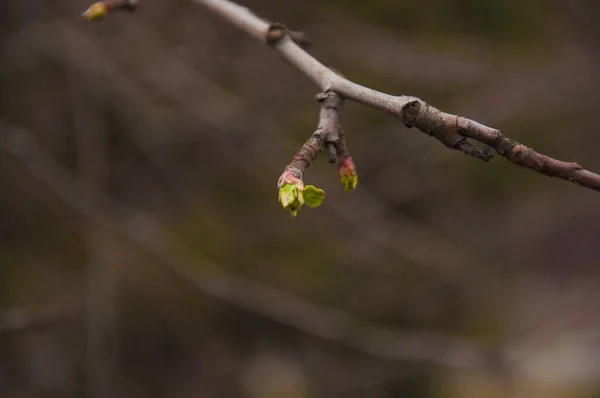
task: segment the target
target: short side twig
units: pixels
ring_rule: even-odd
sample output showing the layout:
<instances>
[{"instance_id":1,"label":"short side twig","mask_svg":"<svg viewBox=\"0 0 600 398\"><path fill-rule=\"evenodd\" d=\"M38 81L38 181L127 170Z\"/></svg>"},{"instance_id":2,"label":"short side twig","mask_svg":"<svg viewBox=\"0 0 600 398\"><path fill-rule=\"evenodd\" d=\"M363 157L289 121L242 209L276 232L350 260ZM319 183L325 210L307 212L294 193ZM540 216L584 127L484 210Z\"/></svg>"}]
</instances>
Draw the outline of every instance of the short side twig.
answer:
<instances>
[{"instance_id":1,"label":"short side twig","mask_svg":"<svg viewBox=\"0 0 600 398\"><path fill-rule=\"evenodd\" d=\"M324 192L310 185L304 186L303 178L306 171L322 150L327 147L329 163L337 163L340 179L346 190L350 191L356 188L358 180L354 163L348 151L345 135L341 122L341 113L344 101L342 97L333 91L317 94L316 99L321 103L321 107L318 126L315 131L296 153L292 161L285 169L278 181L279 195L279 200L284 208L290 210L292 217L296 215L301 205L306 203L311 207L318 207L324 198Z\"/></svg>"},{"instance_id":2,"label":"short side twig","mask_svg":"<svg viewBox=\"0 0 600 398\"><path fill-rule=\"evenodd\" d=\"M329 154L329 163L337 163L337 169L340 179L346 191L350 192L356 188L358 182L358 178L354 162L349 152L344 129L341 122L341 115L344 103L344 99L340 95L330 90L329 92L320 94L317 97L322 103L320 119L320 128L325 138Z\"/></svg>"},{"instance_id":3,"label":"short side twig","mask_svg":"<svg viewBox=\"0 0 600 398\"><path fill-rule=\"evenodd\" d=\"M85 18L89 20L97 20L105 17L108 13L119 10L133 11L137 8L139 0L104 0L94 3L81 15Z\"/></svg>"}]
</instances>

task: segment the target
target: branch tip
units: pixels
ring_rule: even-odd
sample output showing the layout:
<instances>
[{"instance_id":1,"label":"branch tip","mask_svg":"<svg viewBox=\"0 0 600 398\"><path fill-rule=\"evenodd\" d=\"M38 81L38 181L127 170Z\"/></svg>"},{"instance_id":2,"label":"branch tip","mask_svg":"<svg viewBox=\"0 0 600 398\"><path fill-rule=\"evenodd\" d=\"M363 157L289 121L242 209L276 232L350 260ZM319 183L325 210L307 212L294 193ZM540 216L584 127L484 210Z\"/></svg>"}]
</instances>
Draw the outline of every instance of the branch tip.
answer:
<instances>
[{"instance_id":1,"label":"branch tip","mask_svg":"<svg viewBox=\"0 0 600 398\"><path fill-rule=\"evenodd\" d=\"M108 8L104 2L98 2L91 5L82 13L82 17L83 17L89 21L97 20L101 19L106 16L108 12Z\"/></svg>"},{"instance_id":2,"label":"branch tip","mask_svg":"<svg viewBox=\"0 0 600 398\"><path fill-rule=\"evenodd\" d=\"M87 10L82 13L82 16L89 21L98 20L103 18L109 13L114 10L120 10L132 11L136 10L140 0L104 0L92 4Z\"/></svg>"}]
</instances>

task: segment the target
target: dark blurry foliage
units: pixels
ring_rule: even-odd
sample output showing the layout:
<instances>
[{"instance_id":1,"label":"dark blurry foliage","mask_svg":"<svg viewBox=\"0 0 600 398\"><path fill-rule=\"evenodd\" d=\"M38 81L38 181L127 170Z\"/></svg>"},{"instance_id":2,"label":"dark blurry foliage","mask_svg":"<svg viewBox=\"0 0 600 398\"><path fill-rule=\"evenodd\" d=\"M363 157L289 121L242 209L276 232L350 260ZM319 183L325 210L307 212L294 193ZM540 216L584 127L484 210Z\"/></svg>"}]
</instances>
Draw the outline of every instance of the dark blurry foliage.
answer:
<instances>
[{"instance_id":1,"label":"dark blurry foliage","mask_svg":"<svg viewBox=\"0 0 600 398\"><path fill-rule=\"evenodd\" d=\"M493 43L509 42L511 46L519 47L544 38L547 39L547 34L552 32L547 19L548 2L534 0L525 2L516 0L492 0L488 1L464 0L390 1L386 0L362 1L329 0L328 3L343 5L345 10L359 19L390 28L403 34L413 35L438 36L442 41L445 35L464 35L488 40Z\"/></svg>"}]
</instances>

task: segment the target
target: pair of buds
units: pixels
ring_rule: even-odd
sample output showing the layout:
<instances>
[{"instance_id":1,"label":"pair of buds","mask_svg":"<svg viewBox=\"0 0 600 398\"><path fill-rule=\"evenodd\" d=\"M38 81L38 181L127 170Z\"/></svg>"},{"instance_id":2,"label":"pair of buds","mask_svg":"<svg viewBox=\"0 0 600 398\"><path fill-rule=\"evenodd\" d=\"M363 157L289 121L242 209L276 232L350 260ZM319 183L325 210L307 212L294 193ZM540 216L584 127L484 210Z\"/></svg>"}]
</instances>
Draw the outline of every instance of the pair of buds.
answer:
<instances>
[{"instance_id":1,"label":"pair of buds","mask_svg":"<svg viewBox=\"0 0 600 398\"><path fill-rule=\"evenodd\" d=\"M284 208L290 211L292 218L296 216L301 206L305 204L312 208L320 206L324 200L326 192L312 185L305 185L300 177L298 177L298 171L288 167L280 178L278 183L279 189L279 201ZM355 165L351 157L346 157L338 162L337 171L346 192L353 191L356 187L358 182L358 178Z\"/></svg>"}]
</instances>

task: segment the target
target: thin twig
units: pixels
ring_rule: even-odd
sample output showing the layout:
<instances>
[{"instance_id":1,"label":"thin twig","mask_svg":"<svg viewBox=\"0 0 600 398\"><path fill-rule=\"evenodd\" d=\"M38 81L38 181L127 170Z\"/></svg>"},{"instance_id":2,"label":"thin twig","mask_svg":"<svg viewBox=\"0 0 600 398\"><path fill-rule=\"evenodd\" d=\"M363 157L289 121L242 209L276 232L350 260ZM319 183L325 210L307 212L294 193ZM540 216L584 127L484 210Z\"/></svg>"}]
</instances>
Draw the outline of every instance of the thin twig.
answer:
<instances>
[{"instance_id":1,"label":"thin twig","mask_svg":"<svg viewBox=\"0 0 600 398\"><path fill-rule=\"evenodd\" d=\"M338 94L331 92L317 94L316 98L321 104L320 116L318 125L315 131L296 153L291 162L286 168L280 179L280 183L284 176L291 173L297 179L302 180L305 173L312 163L323 149L327 147L329 154L330 162L334 164L337 160L337 148L339 143L339 139L341 126L341 110L343 106L343 100Z\"/></svg>"},{"instance_id":2,"label":"thin twig","mask_svg":"<svg viewBox=\"0 0 600 398\"><path fill-rule=\"evenodd\" d=\"M119 251L109 235L95 223L84 216L81 220L80 231L86 251L85 277L86 361L86 397L90 398L110 396L109 388L114 378L114 371L117 361L117 318L116 297L119 275L118 269ZM101 102L96 93L85 84L84 75L76 66L76 48L65 42L65 51L66 87L71 105L72 126L76 137L77 147L77 167L84 192L104 192L108 189L110 180L110 158L108 136L108 127L104 119ZM104 77L94 76L99 81Z\"/></svg>"},{"instance_id":3,"label":"thin twig","mask_svg":"<svg viewBox=\"0 0 600 398\"><path fill-rule=\"evenodd\" d=\"M200 256L190 253L166 235L157 221L148 215L117 202L97 192L85 191L78 180L72 177L57 164L36 141L33 134L4 120L0 120L0 149L18 157L32 174L68 205L100 225L126 238L147 251L154 254L171 270L206 294L270 320L286 325L309 335L328 340L370 355L390 360L427 362L446 367L463 368L474 371L486 371L503 364L501 357L479 345L462 339L428 331L400 331L366 324L346 312L313 304L303 299L239 276L227 273L208 259L201 259L203 267L195 266Z\"/></svg>"}]
</instances>

